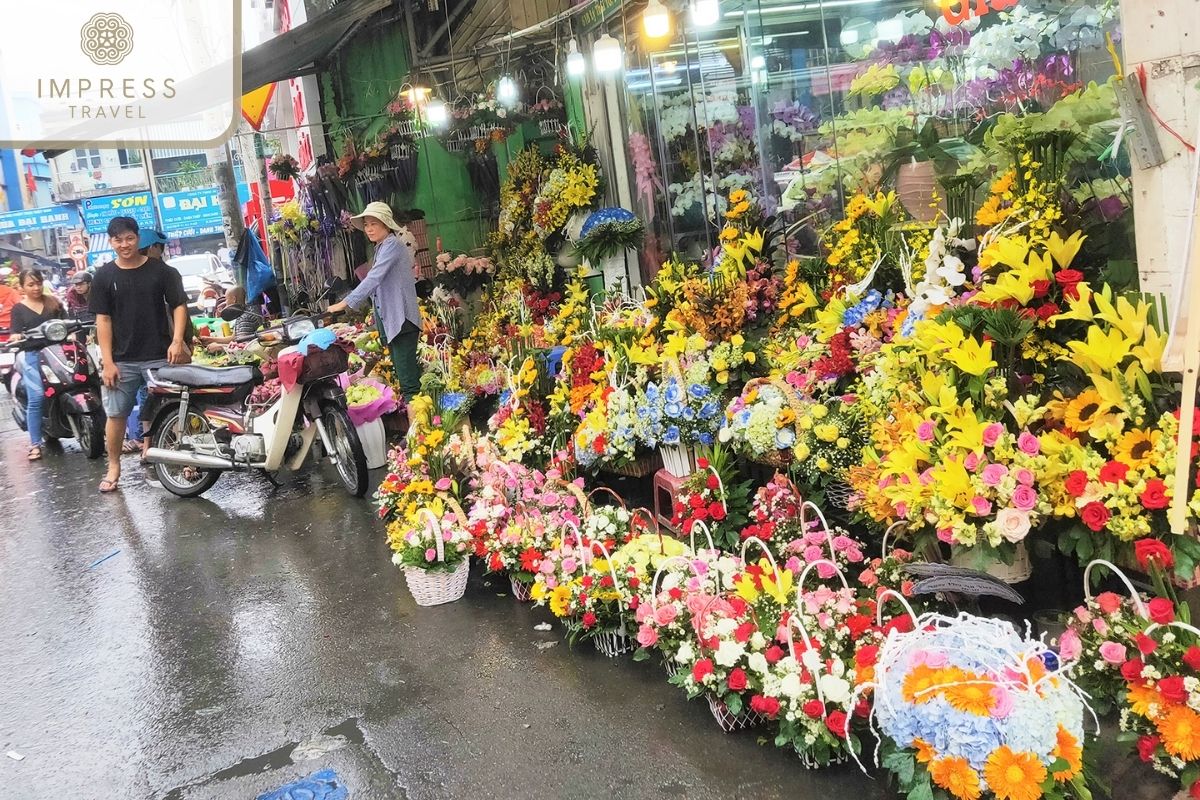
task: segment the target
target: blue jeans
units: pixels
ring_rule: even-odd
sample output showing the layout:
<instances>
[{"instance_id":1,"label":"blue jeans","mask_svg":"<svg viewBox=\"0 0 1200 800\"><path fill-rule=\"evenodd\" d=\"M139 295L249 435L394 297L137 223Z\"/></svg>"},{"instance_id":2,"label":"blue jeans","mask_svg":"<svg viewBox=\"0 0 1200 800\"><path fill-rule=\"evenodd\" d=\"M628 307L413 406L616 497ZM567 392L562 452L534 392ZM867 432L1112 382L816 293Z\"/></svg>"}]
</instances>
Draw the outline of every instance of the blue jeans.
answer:
<instances>
[{"instance_id":1,"label":"blue jeans","mask_svg":"<svg viewBox=\"0 0 1200 800\"><path fill-rule=\"evenodd\" d=\"M126 438L137 442L141 442L144 434L141 417L141 411L148 398L148 389L143 385L137 392L134 409L129 414L127 421Z\"/></svg>"},{"instance_id":2,"label":"blue jeans","mask_svg":"<svg viewBox=\"0 0 1200 800\"><path fill-rule=\"evenodd\" d=\"M44 395L45 389L41 372L39 351L30 351L22 354L19 363L27 397L27 427L32 446L40 446L42 442L42 428Z\"/></svg>"}]
</instances>

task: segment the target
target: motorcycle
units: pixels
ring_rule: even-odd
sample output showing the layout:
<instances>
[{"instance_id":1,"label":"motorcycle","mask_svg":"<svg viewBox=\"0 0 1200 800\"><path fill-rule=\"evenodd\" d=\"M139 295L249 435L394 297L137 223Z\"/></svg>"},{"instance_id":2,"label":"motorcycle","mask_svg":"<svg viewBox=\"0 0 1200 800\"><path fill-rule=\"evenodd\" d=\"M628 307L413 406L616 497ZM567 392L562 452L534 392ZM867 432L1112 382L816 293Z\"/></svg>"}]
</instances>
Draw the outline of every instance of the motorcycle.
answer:
<instances>
[{"instance_id":1,"label":"motorcycle","mask_svg":"<svg viewBox=\"0 0 1200 800\"><path fill-rule=\"evenodd\" d=\"M42 409L44 438L50 440L74 438L89 459L96 459L104 452L106 418L101 401L99 371L82 334L92 326L93 322L80 320L49 320L21 334L20 338L6 343L3 347L20 359L28 352L38 352L45 391ZM13 416L21 430L28 430L28 398L21 370L13 369L6 376L8 390L15 400Z\"/></svg>"},{"instance_id":2,"label":"motorcycle","mask_svg":"<svg viewBox=\"0 0 1200 800\"><path fill-rule=\"evenodd\" d=\"M252 391L264 381L261 371L255 366L222 367L172 366L151 370L148 377L149 398L144 418L151 419L151 445L145 454L159 481L169 491L183 498L203 495L226 471L257 470L272 474L284 468L294 472L303 465L319 436L322 452L333 461L346 491L357 498L366 494L368 475L365 453L347 411L344 391L337 378L348 370L348 353L333 345L326 350L317 350L305 356L297 382L275 399L265 403L253 402ZM326 314L314 316L293 316L279 326L237 339L272 349L282 347L279 357L296 351L295 345L330 319ZM221 317L231 322L244 312L243 307L231 306L224 310Z\"/></svg>"},{"instance_id":3,"label":"motorcycle","mask_svg":"<svg viewBox=\"0 0 1200 800\"><path fill-rule=\"evenodd\" d=\"M199 312L207 316L213 317L220 316L226 305L226 292L236 284L219 275L206 275L201 277L204 284L195 305Z\"/></svg>"}]
</instances>

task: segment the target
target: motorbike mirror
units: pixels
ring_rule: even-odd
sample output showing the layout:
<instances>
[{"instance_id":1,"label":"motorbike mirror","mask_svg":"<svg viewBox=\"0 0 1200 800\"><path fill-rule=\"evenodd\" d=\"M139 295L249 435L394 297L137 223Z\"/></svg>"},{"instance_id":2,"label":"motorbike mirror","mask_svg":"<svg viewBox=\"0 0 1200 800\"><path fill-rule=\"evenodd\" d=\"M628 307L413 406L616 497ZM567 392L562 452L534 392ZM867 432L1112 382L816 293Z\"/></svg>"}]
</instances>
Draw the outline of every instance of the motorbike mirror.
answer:
<instances>
[{"instance_id":1,"label":"motorbike mirror","mask_svg":"<svg viewBox=\"0 0 1200 800\"><path fill-rule=\"evenodd\" d=\"M244 313L245 313L246 309L240 306L234 305L228 305L220 312L220 318L225 321L230 322L234 321Z\"/></svg>"}]
</instances>

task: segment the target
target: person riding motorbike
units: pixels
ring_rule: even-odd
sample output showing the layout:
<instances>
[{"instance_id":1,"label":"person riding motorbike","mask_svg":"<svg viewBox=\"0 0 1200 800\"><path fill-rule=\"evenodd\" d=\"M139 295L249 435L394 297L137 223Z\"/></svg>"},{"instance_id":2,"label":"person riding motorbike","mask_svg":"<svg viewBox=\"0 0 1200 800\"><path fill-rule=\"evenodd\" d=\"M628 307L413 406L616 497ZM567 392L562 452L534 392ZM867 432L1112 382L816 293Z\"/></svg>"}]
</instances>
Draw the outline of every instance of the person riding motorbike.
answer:
<instances>
[{"instance_id":1,"label":"person riding motorbike","mask_svg":"<svg viewBox=\"0 0 1200 800\"><path fill-rule=\"evenodd\" d=\"M79 319L90 313L88 308L92 277L91 273L84 270L75 273L71 280L72 288L68 290L65 297L67 309L72 318Z\"/></svg>"},{"instance_id":2,"label":"person riding motorbike","mask_svg":"<svg viewBox=\"0 0 1200 800\"><path fill-rule=\"evenodd\" d=\"M63 305L50 293L44 292L44 277L37 270L24 270L18 277L25 297L11 310L11 330L19 335L49 320L64 317ZM42 376L40 351L33 350L20 354L17 365L25 382L28 403L27 420L31 444L28 454L28 461L36 461L42 458L42 415L45 389Z\"/></svg>"}]
</instances>

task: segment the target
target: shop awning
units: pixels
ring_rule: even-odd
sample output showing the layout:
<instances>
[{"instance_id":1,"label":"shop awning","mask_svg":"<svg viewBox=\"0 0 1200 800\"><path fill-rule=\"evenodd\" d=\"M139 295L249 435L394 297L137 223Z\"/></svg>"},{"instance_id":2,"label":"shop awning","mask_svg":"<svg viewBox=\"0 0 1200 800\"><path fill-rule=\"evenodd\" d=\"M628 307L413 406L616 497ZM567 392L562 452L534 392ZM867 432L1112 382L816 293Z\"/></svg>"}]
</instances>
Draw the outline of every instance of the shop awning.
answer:
<instances>
[{"instance_id":1,"label":"shop awning","mask_svg":"<svg viewBox=\"0 0 1200 800\"><path fill-rule=\"evenodd\" d=\"M249 92L261 86L295 77L305 72L309 66L327 58L339 49L371 15L392 5L391 0L342 0L328 11L305 23L244 53L242 58L243 92Z\"/></svg>"}]
</instances>

